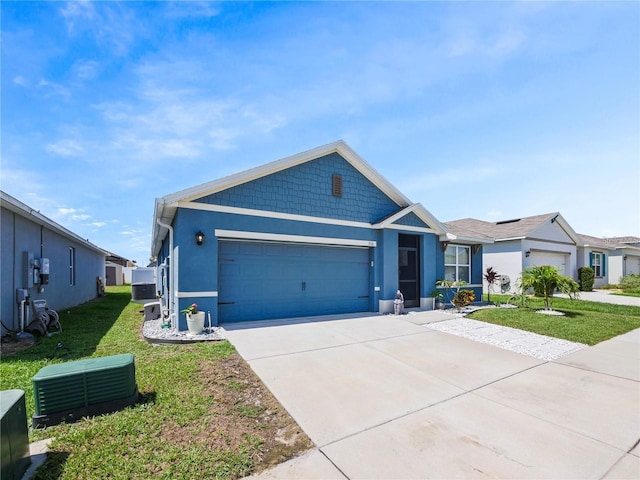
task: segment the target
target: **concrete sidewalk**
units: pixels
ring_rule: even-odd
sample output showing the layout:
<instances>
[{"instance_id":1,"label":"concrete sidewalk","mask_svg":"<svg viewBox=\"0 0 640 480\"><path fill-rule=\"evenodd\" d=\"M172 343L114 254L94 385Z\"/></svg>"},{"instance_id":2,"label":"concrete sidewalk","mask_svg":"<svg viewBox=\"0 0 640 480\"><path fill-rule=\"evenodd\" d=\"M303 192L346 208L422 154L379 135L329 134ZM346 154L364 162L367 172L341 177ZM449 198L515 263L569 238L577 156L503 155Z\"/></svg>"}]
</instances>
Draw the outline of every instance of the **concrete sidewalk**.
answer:
<instances>
[{"instance_id":1,"label":"concrete sidewalk","mask_svg":"<svg viewBox=\"0 0 640 480\"><path fill-rule=\"evenodd\" d=\"M631 306L640 306L640 298L613 294L610 290L594 290L590 292L579 292L579 299L582 300L597 302ZM567 298L567 295L561 294L555 294L559 297Z\"/></svg>"},{"instance_id":2,"label":"concrete sidewalk","mask_svg":"<svg viewBox=\"0 0 640 480\"><path fill-rule=\"evenodd\" d=\"M267 386L313 441L318 448L261 474L255 478L482 478L640 478L640 352L640 329L550 362L443 332L409 321L411 315L350 318L330 317L310 322L273 325L266 323L227 328L226 335Z\"/></svg>"}]
</instances>

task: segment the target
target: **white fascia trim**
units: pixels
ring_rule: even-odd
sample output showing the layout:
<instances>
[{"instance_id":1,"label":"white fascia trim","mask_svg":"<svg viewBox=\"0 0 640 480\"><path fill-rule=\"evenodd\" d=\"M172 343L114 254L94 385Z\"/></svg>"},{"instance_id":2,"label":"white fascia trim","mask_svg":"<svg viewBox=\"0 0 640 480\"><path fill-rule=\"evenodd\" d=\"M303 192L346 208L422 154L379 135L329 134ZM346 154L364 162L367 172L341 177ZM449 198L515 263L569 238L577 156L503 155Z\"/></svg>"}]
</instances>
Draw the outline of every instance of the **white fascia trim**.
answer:
<instances>
[{"instance_id":1,"label":"white fascia trim","mask_svg":"<svg viewBox=\"0 0 640 480\"><path fill-rule=\"evenodd\" d=\"M517 240L523 240L527 238L526 236L518 236L520 237L515 237L501 238L495 239L495 242L499 242Z\"/></svg>"},{"instance_id":2,"label":"white fascia trim","mask_svg":"<svg viewBox=\"0 0 640 480\"><path fill-rule=\"evenodd\" d=\"M495 240L491 238L481 239L483 238L472 237L458 236L454 234L450 233L445 233L447 234L439 236L439 240L443 242L449 242L454 241L459 242L463 242L467 244L493 244Z\"/></svg>"},{"instance_id":3,"label":"white fascia trim","mask_svg":"<svg viewBox=\"0 0 640 480\"><path fill-rule=\"evenodd\" d=\"M418 227L396 224L391 224L387 225L386 222L373 225L369 223L309 216L261 210L201 203L195 202L178 202L177 207L183 208L224 213L237 214L287 220L343 226L359 228L376 229L381 229L385 228L399 230L404 230L425 233L438 233L432 229L422 227Z\"/></svg>"},{"instance_id":4,"label":"white fascia trim","mask_svg":"<svg viewBox=\"0 0 640 480\"><path fill-rule=\"evenodd\" d=\"M389 217L383 221L375 224L374 223L373 227L378 229L387 227L396 221L414 211L419 205L418 203L415 203L399 211L395 214Z\"/></svg>"},{"instance_id":5,"label":"white fascia trim","mask_svg":"<svg viewBox=\"0 0 640 480\"><path fill-rule=\"evenodd\" d=\"M218 297L218 292L216 291L204 291L202 292L176 292L176 297L179 298L185 298L206 297Z\"/></svg>"},{"instance_id":6,"label":"white fascia trim","mask_svg":"<svg viewBox=\"0 0 640 480\"><path fill-rule=\"evenodd\" d=\"M429 233L434 234L438 233L433 230L433 229L422 227L409 226L396 224L393 224L383 227L387 229L399 230L410 231L420 233Z\"/></svg>"},{"instance_id":7,"label":"white fascia trim","mask_svg":"<svg viewBox=\"0 0 640 480\"><path fill-rule=\"evenodd\" d=\"M235 214L296 221L354 227L361 228L367 228L371 229L372 225L369 223L310 216L269 211L226 206L193 202L181 202L176 203L178 207L199 210Z\"/></svg>"},{"instance_id":8,"label":"white fascia trim","mask_svg":"<svg viewBox=\"0 0 640 480\"><path fill-rule=\"evenodd\" d=\"M310 244L333 245L360 247L377 247L376 241L372 241L352 239L325 237L318 237L258 232L240 231L215 229L214 233L218 239L236 239L243 240L268 241Z\"/></svg>"}]
</instances>

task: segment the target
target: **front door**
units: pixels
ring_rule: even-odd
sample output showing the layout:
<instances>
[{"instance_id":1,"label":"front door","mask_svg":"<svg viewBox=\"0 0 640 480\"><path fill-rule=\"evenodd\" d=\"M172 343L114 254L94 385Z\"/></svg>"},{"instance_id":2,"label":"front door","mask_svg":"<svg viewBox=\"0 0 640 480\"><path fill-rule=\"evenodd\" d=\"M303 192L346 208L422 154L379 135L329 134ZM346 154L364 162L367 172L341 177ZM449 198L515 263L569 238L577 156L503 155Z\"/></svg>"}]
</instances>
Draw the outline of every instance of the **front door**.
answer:
<instances>
[{"instance_id":1,"label":"front door","mask_svg":"<svg viewBox=\"0 0 640 480\"><path fill-rule=\"evenodd\" d=\"M399 234L398 265L398 282L399 288L404 297L405 303L405 307L420 307L420 236L414 235Z\"/></svg>"}]
</instances>

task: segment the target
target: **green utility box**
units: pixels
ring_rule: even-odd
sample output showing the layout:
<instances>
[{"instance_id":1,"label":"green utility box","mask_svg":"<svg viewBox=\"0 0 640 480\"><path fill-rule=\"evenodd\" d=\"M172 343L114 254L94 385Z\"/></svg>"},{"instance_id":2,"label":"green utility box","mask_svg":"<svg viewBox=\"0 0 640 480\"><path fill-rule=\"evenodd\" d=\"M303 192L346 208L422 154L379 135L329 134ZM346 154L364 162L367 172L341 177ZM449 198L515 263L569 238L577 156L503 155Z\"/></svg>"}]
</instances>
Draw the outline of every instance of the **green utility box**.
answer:
<instances>
[{"instance_id":1,"label":"green utility box","mask_svg":"<svg viewBox=\"0 0 640 480\"><path fill-rule=\"evenodd\" d=\"M138 396L135 374L134 357L131 353L113 356L89 359L50 365L41 369L32 379L34 389L35 413L32 417L33 427L54 425L63 422L71 423L84 417L114 412L136 403Z\"/></svg>"},{"instance_id":2,"label":"green utility box","mask_svg":"<svg viewBox=\"0 0 640 480\"><path fill-rule=\"evenodd\" d=\"M24 390L6 390L0 392L0 408L2 417L0 426L1 440L0 444L1 450L1 468L0 479L5 480L20 480L31 462L29 444L25 397Z\"/></svg>"}]
</instances>

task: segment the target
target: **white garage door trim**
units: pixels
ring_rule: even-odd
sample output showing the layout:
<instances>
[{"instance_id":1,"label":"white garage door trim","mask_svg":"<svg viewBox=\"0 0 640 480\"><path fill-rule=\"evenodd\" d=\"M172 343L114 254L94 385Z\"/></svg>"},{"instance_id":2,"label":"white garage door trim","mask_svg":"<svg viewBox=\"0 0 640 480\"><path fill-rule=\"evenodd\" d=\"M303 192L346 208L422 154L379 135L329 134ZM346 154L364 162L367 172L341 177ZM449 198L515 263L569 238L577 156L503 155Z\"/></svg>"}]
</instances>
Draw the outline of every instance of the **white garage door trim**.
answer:
<instances>
[{"instance_id":1,"label":"white garage door trim","mask_svg":"<svg viewBox=\"0 0 640 480\"><path fill-rule=\"evenodd\" d=\"M240 231L216 229L214 232L216 237L220 239L230 239L247 240L268 241L287 242L326 245L336 245L356 247L376 247L376 241L372 241L353 239L308 236L281 234L277 234L262 232Z\"/></svg>"}]
</instances>

